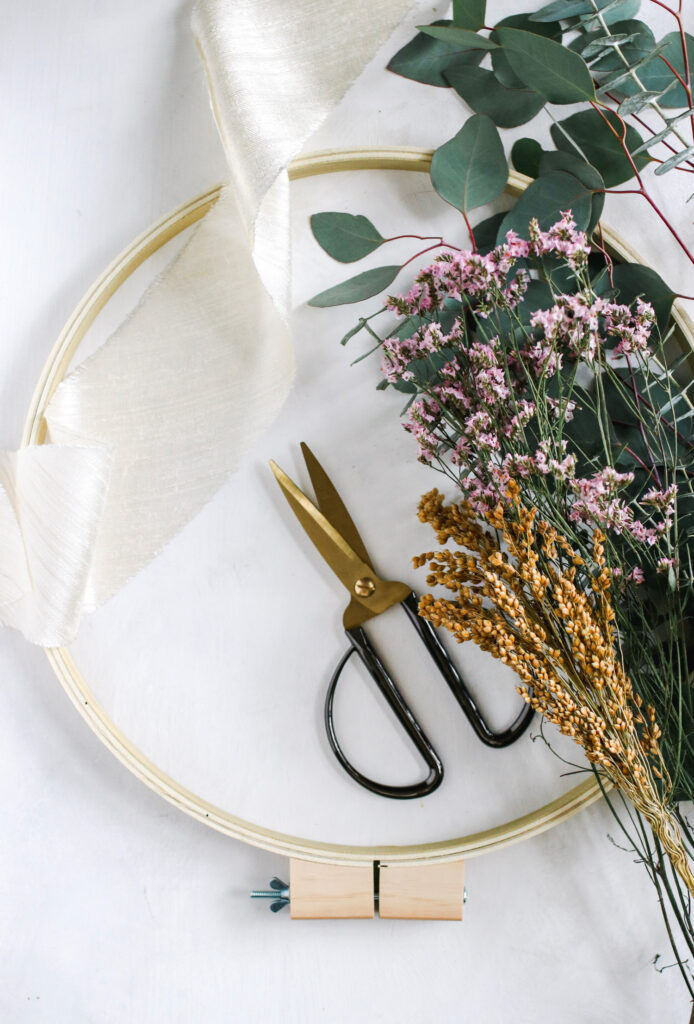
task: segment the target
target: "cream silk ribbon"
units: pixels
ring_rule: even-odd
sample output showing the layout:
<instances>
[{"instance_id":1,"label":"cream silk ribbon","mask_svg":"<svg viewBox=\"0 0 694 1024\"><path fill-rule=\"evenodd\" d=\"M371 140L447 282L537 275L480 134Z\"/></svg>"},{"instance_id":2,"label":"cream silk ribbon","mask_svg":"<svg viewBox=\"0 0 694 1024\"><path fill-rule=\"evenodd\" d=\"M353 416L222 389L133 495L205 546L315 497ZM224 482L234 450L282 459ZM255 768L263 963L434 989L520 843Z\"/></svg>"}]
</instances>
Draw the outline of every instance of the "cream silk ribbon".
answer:
<instances>
[{"instance_id":1,"label":"cream silk ribbon","mask_svg":"<svg viewBox=\"0 0 694 1024\"><path fill-rule=\"evenodd\" d=\"M205 0L194 9L193 28L205 64L213 109L230 166L230 182L180 254L148 291L132 315L101 348L63 381L47 409L48 444L0 455L0 621L21 630L31 641L50 648L72 640L83 614L108 598L139 570L207 503L280 409L293 380L293 352L286 320L290 279L288 165L406 13L413 0L331 2L313 0Z\"/></svg>"}]
</instances>

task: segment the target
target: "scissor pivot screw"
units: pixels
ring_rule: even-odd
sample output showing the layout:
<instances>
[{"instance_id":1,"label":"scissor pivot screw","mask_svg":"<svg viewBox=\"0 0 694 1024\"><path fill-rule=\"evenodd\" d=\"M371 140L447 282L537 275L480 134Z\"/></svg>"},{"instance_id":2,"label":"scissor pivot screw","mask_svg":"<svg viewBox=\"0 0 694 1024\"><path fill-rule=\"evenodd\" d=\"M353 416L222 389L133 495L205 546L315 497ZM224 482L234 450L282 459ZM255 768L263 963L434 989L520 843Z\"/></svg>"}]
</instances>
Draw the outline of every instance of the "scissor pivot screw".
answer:
<instances>
[{"instance_id":1,"label":"scissor pivot screw","mask_svg":"<svg viewBox=\"0 0 694 1024\"><path fill-rule=\"evenodd\" d=\"M374 580L369 577L362 577L355 582L354 591L358 597L367 598L373 594L376 588Z\"/></svg>"}]
</instances>

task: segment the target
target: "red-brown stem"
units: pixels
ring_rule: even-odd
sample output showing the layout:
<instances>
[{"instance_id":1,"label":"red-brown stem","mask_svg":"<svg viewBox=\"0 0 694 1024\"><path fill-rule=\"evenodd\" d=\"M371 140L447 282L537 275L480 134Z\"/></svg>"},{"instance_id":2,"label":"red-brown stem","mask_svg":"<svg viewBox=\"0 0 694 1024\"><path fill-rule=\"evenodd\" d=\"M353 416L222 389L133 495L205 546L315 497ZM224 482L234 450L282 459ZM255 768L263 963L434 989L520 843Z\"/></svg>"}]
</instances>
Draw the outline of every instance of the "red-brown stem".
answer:
<instances>
[{"instance_id":1,"label":"red-brown stem","mask_svg":"<svg viewBox=\"0 0 694 1024\"><path fill-rule=\"evenodd\" d=\"M688 91L688 87L686 82L684 78L680 75L668 59L661 54L658 54L659 58L664 62L683 87ZM690 102L691 106L691 96L689 96Z\"/></svg>"},{"instance_id":2,"label":"red-brown stem","mask_svg":"<svg viewBox=\"0 0 694 1024\"><path fill-rule=\"evenodd\" d=\"M659 217L690 261L694 265L694 257L681 238L674 227L667 219L644 187L643 181L632 156L626 144L626 124L624 120L617 112L611 111L619 121L622 127L621 135L615 129L598 104L591 100L591 105L601 117L613 134L619 141L626 156L632 168L633 173L640 188L633 190L623 190L617 191L606 189L602 191L606 193L621 194L628 194L632 193L642 195Z\"/></svg>"},{"instance_id":3,"label":"red-brown stem","mask_svg":"<svg viewBox=\"0 0 694 1024\"><path fill-rule=\"evenodd\" d=\"M691 263L694 263L694 257L681 238L671 223L667 219L649 194L642 187L641 193L645 199L659 217L664 225L669 231Z\"/></svg>"},{"instance_id":4,"label":"red-brown stem","mask_svg":"<svg viewBox=\"0 0 694 1024\"><path fill-rule=\"evenodd\" d=\"M401 270L416 259L428 252L437 248L444 247L454 248L456 247L448 246L446 242L441 242L434 245L427 247L415 254L404 263L401 266Z\"/></svg>"},{"instance_id":5,"label":"red-brown stem","mask_svg":"<svg viewBox=\"0 0 694 1024\"><path fill-rule=\"evenodd\" d=\"M652 135L656 135L656 130L636 114L631 115L634 121L635 121ZM694 173L694 165L691 160L687 160L688 167L679 166L674 169L689 173ZM669 150L673 155L679 151L673 145L666 140L662 140L660 144ZM614 104L619 105L619 101L617 97L610 93L605 94ZM655 162L665 162L653 158Z\"/></svg>"},{"instance_id":6,"label":"red-brown stem","mask_svg":"<svg viewBox=\"0 0 694 1024\"><path fill-rule=\"evenodd\" d=\"M614 267L612 258L607 251L604 245L602 226L600 222L598 222L599 243L596 247L601 251L605 259L606 264L611 287L614 288L614 280L613 271Z\"/></svg>"},{"instance_id":7,"label":"red-brown stem","mask_svg":"<svg viewBox=\"0 0 694 1024\"><path fill-rule=\"evenodd\" d=\"M414 234L403 234L401 235L388 237L383 240L385 242L408 239L413 239L423 241L437 241L442 244L444 240L441 236L421 236Z\"/></svg>"},{"instance_id":8,"label":"red-brown stem","mask_svg":"<svg viewBox=\"0 0 694 1024\"><path fill-rule=\"evenodd\" d=\"M686 41L686 36L681 16L681 0L679 0L677 12L669 7L661 0L649 0L668 12L676 19L680 38L683 59L684 75L686 82L682 82L688 97L690 107L694 106L692 99L691 80L688 52ZM694 141L694 113L690 117L690 123L692 130L692 136ZM669 63L665 61L681 82L682 80Z\"/></svg>"},{"instance_id":9,"label":"red-brown stem","mask_svg":"<svg viewBox=\"0 0 694 1024\"><path fill-rule=\"evenodd\" d=\"M654 470L647 465L633 450L629 445L625 446L625 450L635 461L638 464L652 477L655 478L660 487L660 481L656 474L654 477Z\"/></svg>"},{"instance_id":10,"label":"red-brown stem","mask_svg":"<svg viewBox=\"0 0 694 1024\"><path fill-rule=\"evenodd\" d=\"M677 19L678 13L671 8L666 5L662 0L649 0L653 3L662 8Z\"/></svg>"}]
</instances>

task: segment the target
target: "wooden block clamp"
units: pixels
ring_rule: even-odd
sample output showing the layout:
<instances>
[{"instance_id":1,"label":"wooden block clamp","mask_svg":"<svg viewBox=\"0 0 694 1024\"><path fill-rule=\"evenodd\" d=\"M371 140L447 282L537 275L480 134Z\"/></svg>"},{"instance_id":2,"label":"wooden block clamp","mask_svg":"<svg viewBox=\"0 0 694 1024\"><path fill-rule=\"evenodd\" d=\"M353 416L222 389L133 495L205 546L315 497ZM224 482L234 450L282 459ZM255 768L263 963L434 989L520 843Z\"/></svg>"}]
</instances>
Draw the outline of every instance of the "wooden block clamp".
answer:
<instances>
[{"instance_id":1,"label":"wooden block clamp","mask_svg":"<svg viewBox=\"0 0 694 1024\"><path fill-rule=\"evenodd\" d=\"M380 917L392 919L461 920L465 898L463 861L418 865L378 862L368 865L337 865L290 859L290 885L273 878L270 891L255 891L252 896L264 896L274 899L271 908L276 911L289 904L292 919L373 918L377 912Z\"/></svg>"}]
</instances>

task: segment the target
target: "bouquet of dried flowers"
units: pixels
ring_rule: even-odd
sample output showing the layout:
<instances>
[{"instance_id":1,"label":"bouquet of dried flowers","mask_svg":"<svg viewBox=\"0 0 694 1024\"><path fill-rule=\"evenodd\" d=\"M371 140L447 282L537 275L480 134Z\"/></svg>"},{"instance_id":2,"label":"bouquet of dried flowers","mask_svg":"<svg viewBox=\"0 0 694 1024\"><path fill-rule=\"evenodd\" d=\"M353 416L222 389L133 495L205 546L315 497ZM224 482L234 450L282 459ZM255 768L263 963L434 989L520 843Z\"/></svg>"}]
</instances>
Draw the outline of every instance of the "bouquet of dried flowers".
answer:
<instances>
[{"instance_id":1,"label":"bouquet of dried flowers","mask_svg":"<svg viewBox=\"0 0 694 1024\"><path fill-rule=\"evenodd\" d=\"M329 306L371 298L389 288L402 268L433 249L442 253L418 274L410 291L360 319L342 343L365 331L381 354L382 383L407 395L405 428L416 440L418 457L454 482L460 501L447 505L436 490L423 497L419 514L450 547L417 557L416 565L429 564L429 584L450 591L450 596L424 596L420 614L514 667L525 700L581 745L629 845L644 864L655 886L677 962L694 1001L694 980L681 948L694 960L692 913L694 839L680 805L694 798L694 630L692 626L694 510L694 410L688 392L692 380L691 349L678 343L670 316L674 293L654 270L636 263L614 263L604 244L599 222L606 194L639 196L689 264L694 253L656 199L650 174L694 174L694 39L685 32L681 4L647 0L645 8L671 18L673 30L657 41L650 25L637 18L640 0L557 0L495 22L484 0L453 0L452 18L426 26L391 59L389 70L411 80L455 92L471 111L457 134L433 152L430 182L441 198L461 213L470 248L464 250L439 238L396 235L426 244L404 264L372 268L320 293L310 304ZM320 212L311 219L314 236L327 253L344 264L358 261L389 242L365 216ZM506 187L509 165L501 132L546 116L546 128L508 146L512 166L531 180L513 207L473 224L472 211L496 201ZM394 314L400 319L379 330L380 317Z\"/></svg>"},{"instance_id":2,"label":"bouquet of dried flowers","mask_svg":"<svg viewBox=\"0 0 694 1024\"><path fill-rule=\"evenodd\" d=\"M617 268L605 251L594 251L568 211L545 231L533 219L522 236L509 229L503 242L484 251L441 244L442 254L418 273L407 295L387 297L385 308L359 322L381 352L382 385L408 393L404 426L416 442L418 458L451 479L461 499L448 506L436 490L422 498L419 517L435 529L439 542L457 545L415 558L417 567L429 563L428 584L450 590L452 597L423 596L419 612L462 642L470 640L517 671L522 697L582 747L632 848L645 863L656 887L676 958L693 997L694 983L681 951L682 942L694 959L692 836L678 804L694 794L694 702L690 680L694 662L690 625L694 575L690 552L694 517L694 410L687 397L687 351L673 359L677 344L667 309L658 311L640 296L623 296L617 286ZM378 316L398 316L396 327L377 332Z\"/></svg>"}]
</instances>

